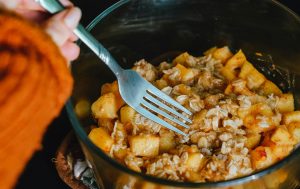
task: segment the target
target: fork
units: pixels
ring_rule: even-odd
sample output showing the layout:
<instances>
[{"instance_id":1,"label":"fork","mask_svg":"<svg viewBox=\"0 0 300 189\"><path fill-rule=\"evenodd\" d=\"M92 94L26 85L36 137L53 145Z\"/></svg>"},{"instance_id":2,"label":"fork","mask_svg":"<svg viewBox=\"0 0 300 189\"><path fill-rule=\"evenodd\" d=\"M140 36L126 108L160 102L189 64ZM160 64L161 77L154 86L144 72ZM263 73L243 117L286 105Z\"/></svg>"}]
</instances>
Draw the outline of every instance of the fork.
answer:
<instances>
[{"instance_id":1,"label":"fork","mask_svg":"<svg viewBox=\"0 0 300 189\"><path fill-rule=\"evenodd\" d=\"M79 24L73 32L77 35L79 39L89 47L105 64L110 68L117 78L119 87L120 94L124 101L136 111L145 117L169 129L182 135L187 136L187 134L182 131L156 115L155 113L185 128L190 128L186 123L192 123L192 121L186 116L190 116L192 113L176 101L166 94L155 87L149 82L144 79L136 72L132 70L125 70L119 66L119 65L116 61L111 55L83 26ZM40 5L48 11L53 14L58 12L64 10L64 8L62 4L56 0L36 0ZM183 112L186 114L185 116Z\"/></svg>"}]
</instances>

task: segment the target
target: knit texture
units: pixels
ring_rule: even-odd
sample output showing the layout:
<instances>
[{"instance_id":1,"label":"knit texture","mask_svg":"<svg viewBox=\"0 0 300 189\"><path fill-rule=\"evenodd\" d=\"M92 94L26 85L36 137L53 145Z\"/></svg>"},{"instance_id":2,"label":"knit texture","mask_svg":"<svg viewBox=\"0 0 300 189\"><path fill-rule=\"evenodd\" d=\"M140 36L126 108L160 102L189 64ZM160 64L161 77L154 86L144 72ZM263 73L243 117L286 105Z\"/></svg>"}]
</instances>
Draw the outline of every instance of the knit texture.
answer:
<instances>
[{"instance_id":1,"label":"knit texture","mask_svg":"<svg viewBox=\"0 0 300 189\"><path fill-rule=\"evenodd\" d=\"M43 135L48 125L52 119L59 115L60 110L71 93L73 81L65 59L61 54L59 49L48 35L38 26L30 22L11 12L4 10L0 10L0 163L0 185L2 189L13 188L17 179L34 152L41 148L41 143Z\"/></svg>"}]
</instances>

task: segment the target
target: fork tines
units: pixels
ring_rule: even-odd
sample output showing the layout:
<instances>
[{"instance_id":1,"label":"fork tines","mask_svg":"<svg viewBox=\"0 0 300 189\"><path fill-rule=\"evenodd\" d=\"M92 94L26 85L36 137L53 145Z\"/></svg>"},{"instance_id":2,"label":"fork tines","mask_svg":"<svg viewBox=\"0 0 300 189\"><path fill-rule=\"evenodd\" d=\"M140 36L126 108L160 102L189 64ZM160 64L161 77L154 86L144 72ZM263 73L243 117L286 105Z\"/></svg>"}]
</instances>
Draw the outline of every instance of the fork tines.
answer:
<instances>
[{"instance_id":1,"label":"fork tines","mask_svg":"<svg viewBox=\"0 0 300 189\"><path fill-rule=\"evenodd\" d=\"M154 87L151 87L151 88L147 90L145 95L144 95L139 107L139 112L143 115L167 128L185 136L187 136L187 134L183 132L174 126L160 118L156 115L153 112L164 117L177 124L185 128L189 128L189 126L185 122L192 123L192 122L187 116L183 115L184 113L189 116L193 114L188 110L169 96L158 89Z\"/></svg>"}]
</instances>

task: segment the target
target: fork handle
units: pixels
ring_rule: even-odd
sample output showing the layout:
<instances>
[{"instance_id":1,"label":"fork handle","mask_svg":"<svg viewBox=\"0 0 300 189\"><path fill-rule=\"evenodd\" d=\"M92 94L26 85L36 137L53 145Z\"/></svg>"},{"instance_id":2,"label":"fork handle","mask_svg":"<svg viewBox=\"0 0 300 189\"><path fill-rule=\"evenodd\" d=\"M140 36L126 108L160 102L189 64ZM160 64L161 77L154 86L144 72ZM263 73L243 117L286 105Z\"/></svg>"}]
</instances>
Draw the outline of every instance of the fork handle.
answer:
<instances>
[{"instance_id":1,"label":"fork handle","mask_svg":"<svg viewBox=\"0 0 300 189\"><path fill-rule=\"evenodd\" d=\"M85 44L103 61L113 72L117 77L123 70L116 61L102 44L97 40L80 24L79 24L74 31L73 31L78 38ZM59 2L56 0L36 0L39 4L49 12L53 14L61 11L65 9L63 5Z\"/></svg>"}]
</instances>

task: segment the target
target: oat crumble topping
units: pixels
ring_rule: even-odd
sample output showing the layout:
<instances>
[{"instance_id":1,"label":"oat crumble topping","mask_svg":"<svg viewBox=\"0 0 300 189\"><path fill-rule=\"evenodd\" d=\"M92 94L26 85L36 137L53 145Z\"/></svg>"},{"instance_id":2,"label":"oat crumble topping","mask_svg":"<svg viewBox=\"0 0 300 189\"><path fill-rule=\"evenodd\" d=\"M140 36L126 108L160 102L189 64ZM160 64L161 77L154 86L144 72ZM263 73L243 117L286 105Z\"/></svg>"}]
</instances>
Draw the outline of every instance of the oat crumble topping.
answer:
<instances>
[{"instance_id":1,"label":"oat crumble topping","mask_svg":"<svg viewBox=\"0 0 300 189\"><path fill-rule=\"evenodd\" d=\"M189 134L187 138L169 130L137 113L123 102L116 101L117 106L114 110L119 116L114 117L98 114L101 97L92 105L93 116L98 120L98 128L104 128L101 139L92 136L93 129L89 136L103 150L110 156L134 171L140 172L171 180L199 182L226 180L250 174L257 170L268 166L289 154L291 150L279 152L278 148L288 146L292 148L300 140L295 133L300 131L300 112L294 111L294 107L292 94L283 94L275 84L268 80L249 63L241 50L233 55L227 47L207 51L202 57L197 57L184 53L175 58L172 63L164 62L156 67L144 60L137 61L133 68L143 77L154 84L165 93L193 112L192 123L189 129L185 129L173 123L171 123ZM296 122L296 126L289 126ZM116 83L111 83L112 88Z\"/></svg>"}]
</instances>

